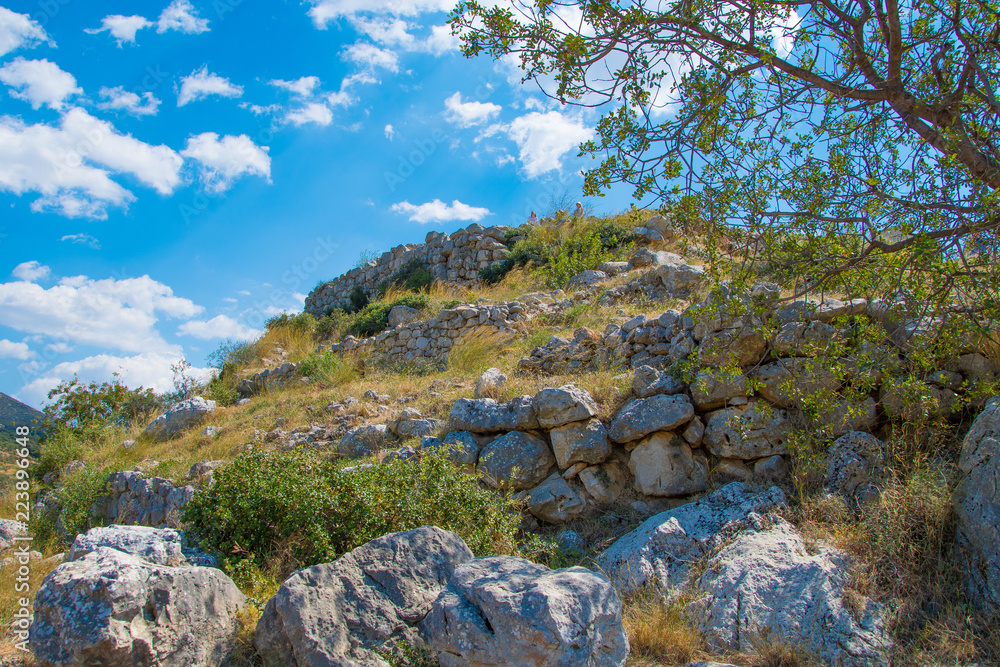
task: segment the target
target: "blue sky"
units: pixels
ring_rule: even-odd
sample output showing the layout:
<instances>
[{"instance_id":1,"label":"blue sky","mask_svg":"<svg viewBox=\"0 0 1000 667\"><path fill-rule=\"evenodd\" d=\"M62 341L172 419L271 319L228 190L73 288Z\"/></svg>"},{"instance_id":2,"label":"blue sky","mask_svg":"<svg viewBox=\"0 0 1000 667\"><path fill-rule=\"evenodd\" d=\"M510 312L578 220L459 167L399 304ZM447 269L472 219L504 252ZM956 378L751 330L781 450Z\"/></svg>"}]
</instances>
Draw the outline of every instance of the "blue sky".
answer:
<instances>
[{"instance_id":1,"label":"blue sky","mask_svg":"<svg viewBox=\"0 0 1000 667\"><path fill-rule=\"evenodd\" d=\"M400 243L421 241L430 230L452 231L470 223L511 224L566 192L578 198L582 182L576 146L591 135L596 113L555 104L532 87L519 85L516 71L504 63L464 59L444 22L451 3L444 0L316 0L309 2L246 0L173 0L91 3L80 0L0 1L0 286L0 390L37 407L49 389L77 373L82 379L107 380L118 371L129 385L170 389L170 365L183 357L199 368L224 339L253 337L271 314L301 310L303 297L318 283L351 269L364 249L380 252ZM627 208L628 196L618 193L595 202L598 211Z\"/></svg>"}]
</instances>

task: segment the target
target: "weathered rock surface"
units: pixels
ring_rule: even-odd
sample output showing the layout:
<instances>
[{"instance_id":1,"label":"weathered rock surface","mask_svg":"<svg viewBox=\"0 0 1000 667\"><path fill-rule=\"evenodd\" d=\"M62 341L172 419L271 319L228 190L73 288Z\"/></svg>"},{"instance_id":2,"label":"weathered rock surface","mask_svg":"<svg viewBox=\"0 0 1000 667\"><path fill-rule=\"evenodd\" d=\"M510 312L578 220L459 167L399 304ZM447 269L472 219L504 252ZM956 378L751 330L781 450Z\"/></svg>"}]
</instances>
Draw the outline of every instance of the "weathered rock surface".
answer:
<instances>
[{"instance_id":1,"label":"weathered rock surface","mask_svg":"<svg viewBox=\"0 0 1000 667\"><path fill-rule=\"evenodd\" d=\"M540 484L528 491L527 496L528 510L536 517L549 523L557 524L564 523L571 520L583 512L586 506L578 494L560 474L554 472Z\"/></svg>"},{"instance_id":2,"label":"weathered rock surface","mask_svg":"<svg viewBox=\"0 0 1000 667\"><path fill-rule=\"evenodd\" d=\"M481 450L477 470L487 484L496 488L510 488L514 490L521 490L534 487L547 477L550 469L556 461L547 443L536 435L515 431L498 438Z\"/></svg>"},{"instance_id":3,"label":"weathered rock surface","mask_svg":"<svg viewBox=\"0 0 1000 667\"><path fill-rule=\"evenodd\" d=\"M842 382L820 360L799 357L782 359L762 366L757 370L756 378L760 383L758 393L777 407L801 406L803 399L813 396L822 396L839 388Z\"/></svg>"},{"instance_id":4,"label":"weathered rock surface","mask_svg":"<svg viewBox=\"0 0 1000 667\"><path fill-rule=\"evenodd\" d=\"M694 408L685 395L658 395L645 399L635 399L628 404L615 416L609 431L609 436L613 441L621 443L634 441L656 431L669 431L691 420L694 415Z\"/></svg>"},{"instance_id":5,"label":"weathered rock surface","mask_svg":"<svg viewBox=\"0 0 1000 667\"><path fill-rule=\"evenodd\" d=\"M828 454L826 471L825 486L827 493L839 495L853 505L863 504L878 497L878 490L875 484L879 470L883 460L884 446L874 435L859 431L852 431L840 437L835 441Z\"/></svg>"},{"instance_id":6,"label":"weathered rock surface","mask_svg":"<svg viewBox=\"0 0 1000 667\"><path fill-rule=\"evenodd\" d=\"M30 631L30 646L42 664L82 667L92 665L141 665L149 667L215 667L225 663L234 646L239 614L246 606L246 599L231 580L218 569L199 567L169 567L152 563L108 547L100 547L80 559L60 565L45 578L34 603L34 619Z\"/></svg>"},{"instance_id":7,"label":"weathered rock surface","mask_svg":"<svg viewBox=\"0 0 1000 667\"><path fill-rule=\"evenodd\" d=\"M724 486L702 499L650 517L636 529L618 540L598 557L597 562L601 570L608 575L619 592L629 594L647 584L651 584L670 595L686 582L690 566L716 546L723 528L730 522L743 520L752 512L758 512L786 504L785 496L777 486L761 492L752 492L743 482L734 482Z\"/></svg>"},{"instance_id":8,"label":"weathered rock surface","mask_svg":"<svg viewBox=\"0 0 1000 667\"><path fill-rule=\"evenodd\" d=\"M681 438L671 433L655 433L641 441L630 453L629 467L634 476L636 490L646 495L655 496L672 496L687 495L706 490L708 477L708 460L702 453L695 454L687 443Z\"/></svg>"},{"instance_id":9,"label":"weathered rock surface","mask_svg":"<svg viewBox=\"0 0 1000 667\"><path fill-rule=\"evenodd\" d=\"M389 650L401 640L421 645L416 626L422 621L458 566L472 559L472 553L458 535L433 527L422 528L386 535L355 549L334 562L301 569L288 578L267 604L258 623L253 644L267 664L291 667L335 666L340 667L388 667L390 663L379 651Z\"/></svg>"},{"instance_id":10,"label":"weathered rock surface","mask_svg":"<svg viewBox=\"0 0 1000 667\"><path fill-rule=\"evenodd\" d=\"M566 385L558 388L547 388L540 391L532 398L531 403L534 408L539 426L543 428L554 428L568 423L590 419L598 414L597 406L590 394L586 390L578 388L572 385Z\"/></svg>"},{"instance_id":11,"label":"weathered rock surface","mask_svg":"<svg viewBox=\"0 0 1000 667\"><path fill-rule=\"evenodd\" d=\"M474 433L502 433L514 430L532 430L538 428L538 422L529 397L516 397L506 404L499 404L491 398L475 399L458 399L452 406L449 418L450 427L454 430L462 430Z\"/></svg>"},{"instance_id":12,"label":"weathered rock surface","mask_svg":"<svg viewBox=\"0 0 1000 667\"><path fill-rule=\"evenodd\" d=\"M389 311L387 319L388 328L393 328L419 320L421 316L421 312L414 308L403 305L397 305Z\"/></svg>"},{"instance_id":13,"label":"weathered rock surface","mask_svg":"<svg viewBox=\"0 0 1000 667\"><path fill-rule=\"evenodd\" d=\"M742 374L733 374L721 369L707 369L699 372L691 387L692 402L698 410L708 410L721 407L731 400L739 398L745 399L750 394L746 376Z\"/></svg>"},{"instance_id":14,"label":"weathered rock surface","mask_svg":"<svg viewBox=\"0 0 1000 667\"><path fill-rule=\"evenodd\" d=\"M501 393L507 382L508 378L498 368L491 368L484 371L476 383L474 391L474 399L491 398L495 398Z\"/></svg>"},{"instance_id":15,"label":"weathered rock surface","mask_svg":"<svg viewBox=\"0 0 1000 667\"><path fill-rule=\"evenodd\" d=\"M970 595L990 618L1000 618L1000 526L1000 399L993 397L975 420L963 443L959 466L964 476L954 494L954 505L957 517L957 540L965 556L966 582Z\"/></svg>"},{"instance_id":16,"label":"weathered rock surface","mask_svg":"<svg viewBox=\"0 0 1000 667\"><path fill-rule=\"evenodd\" d=\"M6 550L16 543L16 538L27 536L27 526L21 522L8 519L0 519L0 551Z\"/></svg>"},{"instance_id":17,"label":"weathered rock surface","mask_svg":"<svg viewBox=\"0 0 1000 667\"><path fill-rule=\"evenodd\" d=\"M589 466L579 472L579 477L586 490L597 503L607 505L614 503L618 498L626 486L626 478L621 466L617 462L611 461L598 466Z\"/></svg>"},{"instance_id":18,"label":"weathered rock surface","mask_svg":"<svg viewBox=\"0 0 1000 667\"><path fill-rule=\"evenodd\" d=\"M386 424L370 424L352 428L344 435L339 444L338 449L343 456L351 458L359 458L373 455L386 447L395 438Z\"/></svg>"},{"instance_id":19,"label":"weathered rock surface","mask_svg":"<svg viewBox=\"0 0 1000 667\"><path fill-rule=\"evenodd\" d=\"M685 384L664 371L648 366L640 366L635 369L633 381L633 393L639 398L648 398L652 396L663 394L669 395L684 392Z\"/></svg>"},{"instance_id":20,"label":"weathered rock surface","mask_svg":"<svg viewBox=\"0 0 1000 667\"><path fill-rule=\"evenodd\" d=\"M474 470L479 458L480 447L478 442L472 434L466 431L452 431L442 439L431 437L423 437L421 444L421 451L435 451L442 450L447 452L448 456L453 462L470 470Z\"/></svg>"},{"instance_id":21,"label":"weathered rock surface","mask_svg":"<svg viewBox=\"0 0 1000 667\"><path fill-rule=\"evenodd\" d=\"M148 425L144 431L146 433L160 439L166 439L175 436L188 429L199 424L206 415L214 411L216 407L216 402L212 400L207 400L202 397L195 397L178 403L174 405Z\"/></svg>"},{"instance_id":22,"label":"weathered rock surface","mask_svg":"<svg viewBox=\"0 0 1000 667\"><path fill-rule=\"evenodd\" d=\"M624 664L629 652L629 645L621 622L621 603L607 578L580 567L552 570L519 558L501 556L475 559L457 567L447 587L438 598L423 624L431 646L437 653L441 667L517 665L523 667L617 666Z\"/></svg>"},{"instance_id":23,"label":"weathered rock surface","mask_svg":"<svg viewBox=\"0 0 1000 667\"><path fill-rule=\"evenodd\" d=\"M590 419L586 421L575 422L554 428L550 432L552 447L558 466L562 469L568 468L573 464L579 462L594 464L601 463L608 457L611 447L605 427L599 419Z\"/></svg>"},{"instance_id":24,"label":"weathered rock surface","mask_svg":"<svg viewBox=\"0 0 1000 667\"><path fill-rule=\"evenodd\" d=\"M697 623L710 645L718 649L752 650L756 639L766 635L804 644L827 664L854 667L889 664L888 654L891 644L887 636L881 608L869 600L857 614L858 621L843 600L844 590L849 581L849 560L843 552L823 546L808 550L802 538L789 523L777 517L767 518L754 514L747 518L749 525L709 560L704 572L692 586L702 597L687 606L687 613Z\"/></svg>"},{"instance_id":25,"label":"weathered rock surface","mask_svg":"<svg viewBox=\"0 0 1000 667\"><path fill-rule=\"evenodd\" d=\"M710 414L705 428L704 441L711 453L720 457L745 459L746 460L787 453L786 443L791 431L791 425L784 410L773 408L761 401L751 400L747 406L722 409Z\"/></svg>"},{"instance_id":26,"label":"weathered rock surface","mask_svg":"<svg viewBox=\"0 0 1000 667\"><path fill-rule=\"evenodd\" d=\"M182 535L180 531L167 528L156 528L141 526L112 525L107 527L95 527L76 537L70 549L67 561L78 560L101 547L108 547L137 557L145 561L160 565L174 566L184 563L186 559L182 551Z\"/></svg>"}]
</instances>

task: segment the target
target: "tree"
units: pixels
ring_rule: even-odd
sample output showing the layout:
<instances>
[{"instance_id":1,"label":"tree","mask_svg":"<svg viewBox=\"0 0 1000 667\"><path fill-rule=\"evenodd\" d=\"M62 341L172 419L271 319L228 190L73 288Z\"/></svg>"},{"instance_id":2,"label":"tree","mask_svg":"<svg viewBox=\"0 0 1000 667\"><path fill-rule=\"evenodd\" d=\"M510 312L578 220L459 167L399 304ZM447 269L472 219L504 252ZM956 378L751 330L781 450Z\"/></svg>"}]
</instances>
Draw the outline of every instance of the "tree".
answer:
<instances>
[{"instance_id":1,"label":"tree","mask_svg":"<svg viewBox=\"0 0 1000 667\"><path fill-rule=\"evenodd\" d=\"M150 388L128 389L116 374L111 382L83 384L76 376L71 381L62 383L48 393L48 398L52 401L44 410L47 425L64 428L78 434L89 427L128 426L144 418L152 411L161 407L161 401Z\"/></svg>"},{"instance_id":2,"label":"tree","mask_svg":"<svg viewBox=\"0 0 1000 667\"><path fill-rule=\"evenodd\" d=\"M996 248L1000 178L1000 104L996 94L1000 71L1000 11L995 0L801 0L545 1L497 6L472 0L460 3L450 18L467 54L516 59L528 80L561 102L604 107L596 138L581 150L603 161L585 174L585 192L596 195L616 182L632 185L636 197L683 218L701 218L717 261L732 277L760 275L763 266L793 280L793 299L818 290L834 289L853 295L897 298L912 315L955 315L988 331L997 316L998 273L989 256Z\"/></svg>"}]
</instances>

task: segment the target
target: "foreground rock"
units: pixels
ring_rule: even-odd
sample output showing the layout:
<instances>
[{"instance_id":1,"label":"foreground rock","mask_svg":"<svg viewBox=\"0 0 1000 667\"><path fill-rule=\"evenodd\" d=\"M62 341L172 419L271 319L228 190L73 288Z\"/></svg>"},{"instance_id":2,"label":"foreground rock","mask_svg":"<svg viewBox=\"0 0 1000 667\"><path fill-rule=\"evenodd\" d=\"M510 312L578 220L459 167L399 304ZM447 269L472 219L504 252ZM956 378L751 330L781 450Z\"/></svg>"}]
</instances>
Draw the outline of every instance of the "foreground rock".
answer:
<instances>
[{"instance_id":1,"label":"foreground rock","mask_svg":"<svg viewBox=\"0 0 1000 667\"><path fill-rule=\"evenodd\" d=\"M102 546L77 560L60 565L45 578L34 602L34 620L30 629L30 645L37 659L44 665L78 666L101 665L141 665L145 667L216 667L226 662L234 646L239 614L246 606L246 599L229 578L217 569L200 567L169 567L152 563L114 549Z\"/></svg>"},{"instance_id":2,"label":"foreground rock","mask_svg":"<svg viewBox=\"0 0 1000 667\"><path fill-rule=\"evenodd\" d=\"M627 595L650 583L669 595L686 582L690 566L713 549L721 539L720 533L729 522L744 520L749 514L785 504L785 496L777 486L761 492L752 492L743 482L733 482L697 501L650 517L636 529L618 540L597 558L599 568L610 577L618 591Z\"/></svg>"},{"instance_id":3,"label":"foreground rock","mask_svg":"<svg viewBox=\"0 0 1000 667\"><path fill-rule=\"evenodd\" d=\"M622 625L620 601L607 578L580 567L554 570L518 558L500 556L476 559L459 566L423 624L432 648L436 651L441 667L517 665L523 667L616 666L624 664L629 652L628 641Z\"/></svg>"},{"instance_id":4,"label":"foreground rock","mask_svg":"<svg viewBox=\"0 0 1000 667\"><path fill-rule=\"evenodd\" d=\"M177 403L159 416L147 426L144 432L158 439L167 439L175 436L188 429L201 423L204 417L214 411L216 407L216 402L212 400L207 400L201 397L196 397Z\"/></svg>"},{"instance_id":5,"label":"foreground rock","mask_svg":"<svg viewBox=\"0 0 1000 667\"><path fill-rule=\"evenodd\" d=\"M974 422L964 441L958 466L965 476L955 491L954 502L957 519L957 540L964 554L967 588L972 598L988 617L1000 620L1000 399L992 398Z\"/></svg>"},{"instance_id":6,"label":"foreground rock","mask_svg":"<svg viewBox=\"0 0 1000 667\"><path fill-rule=\"evenodd\" d=\"M182 551L182 535L180 531L166 528L162 529L140 526L113 525L108 527L97 527L77 536L70 550L67 560L72 561L78 560L102 547L108 547L137 557L145 561L160 565L175 566L185 563L186 559Z\"/></svg>"},{"instance_id":7,"label":"foreground rock","mask_svg":"<svg viewBox=\"0 0 1000 667\"><path fill-rule=\"evenodd\" d=\"M458 535L433 527L424 527L404 532L389 534L357 548L334 562L302 569L289 577L266 605L255 632L254 645L266 664L294 667L331 666L388 667L391 663L381 654L403 641L418 646L421 642L417 629L457 566L472 559L472 553Z\"/></svg>"},{"instance_id":8,"label":"foreground rock","mask_svg":"<svg viewBox=\"0 0 1000 667\"><path fill-rule=\"evenodd\" d=\"M746 528L709 560L703 574L692 586L699 598L687 606L687 616L695 621L711 646L718 650L752 651L760 638L769 636L804 645L827 664L847 667L889 664L887 653L891 646L886 634L881 607L865 600L862 608L850 610L844 602L844 590L849 580L849 562L845 553L821 545L808 550L802 538L789 523L777 517L769 519L751 513Z\"/></svg>"}]
</instances>

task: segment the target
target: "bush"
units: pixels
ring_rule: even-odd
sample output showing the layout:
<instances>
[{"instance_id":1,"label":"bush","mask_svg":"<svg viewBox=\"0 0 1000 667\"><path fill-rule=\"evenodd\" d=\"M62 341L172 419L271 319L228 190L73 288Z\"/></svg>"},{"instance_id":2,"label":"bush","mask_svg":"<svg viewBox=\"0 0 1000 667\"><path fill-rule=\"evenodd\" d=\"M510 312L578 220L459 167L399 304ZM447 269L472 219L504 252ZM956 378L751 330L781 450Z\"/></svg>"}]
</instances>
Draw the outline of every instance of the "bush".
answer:
<instances>
[{"instance_id":1,"label":"bush","mask_svg":"<svg viewBox=\"0 0 1000 667\"><path fill-rule=\"evenodd\" d=\"M312 315L306 312L302 312L294 315L284 313L268 318L265 322L265 328L270 331L280 327L285 327L297 332L311 332L315 329L316 321Z\"/></svg>"},{"instance_id":2,"label":"bush","mask_svg":"<svg viewBox=\"0 0 1000 667\"><path fill-rule=\"evenodd\" d=\"M356 315L354 320L347 329L347 333L361 337L367 337L375 335L385 330L388 325L388 315L392 308L403 305L420 310L426 309L430 303L430 297L425 294L408 294L389 301L381 301L372 303L367 306Z\"/></svg>"},{"instance_id":3,"label":"bush","mask_svg":"<svg viewBox=\"0 0 1000 667\"><path fill-rule=\"evenodd\" d=\"M362 287L360 285L356 285L350 293L348 298L350 303L350 306L347 312L354 313L360 311L366 307L369 303L369 297Z\"/></svg>"},{"instance_id":4,"label":"bush","mask_svg":"<svg viewBox=\"0 0 1000 667\"><path fill-rule=\"evenodd\" d=\"M128 389L116 375L111 382L82 384L76 376L69 382L61 383L47 394L54 401L44 409L46 426L59 425L81 434L89 425L104 426L109 425L126 426L142 420L161 406L161 402L151 389Z\"/></svg>"},{"instance_id":5,"label":"bush","mask_svg":"<svg viewBox=\"0 0 1000 667\"><path fill-rule=\"evenodd\" d=\"M514 262L510 259L505 259L493 263L480 269L478 273L480 281L484 284L491 285L501 282L506 275L514 268Z\"/></svg>"},{"instance_id":6,"label":"bush","mask_svg":"<svg viewBox=\"0 0 1000 667\"><path fill-rule=\"evenodd\" d=\"M416 258L409 261L388 278L378 285L376 292L379 298L385 295L389 289L394 287L410 291L421 291L429 287L433 281L433 277L427 269L422 260Z\"/></svg>"},{"instance_id":7,"label":"bush","mask_svg":"<svg viewBox=\"0 0 1000 667\"><path fill-rule=\"evenodd\" d=\"M253 364L258 358L258 352L256 342L247 340L225 339L217 349L208 355L207 362L225 374L228 368L236 368Z\"/></svg>"},{"instance_id":8,"label":"bush","mask_svg":"<svg viewBox=\"0 0 1000 667\"><path fill-rule=\"evenodd\" d=\"M520 517L511 510L511 498L482 488L475 476L461 471L442 454L424 456L419 462L398 461L341 472L337 463L323 459L311 450L302 449L289 452L252 451L215 473L213 487L197 495L186 507L185 518L206 549L253 559L260 564L275 558L285 558L288 568L329 562L350 550L384 534L432 524L459 533L476 555L513 552Z\"/></svg>"},{"instance_id":9,"label":"bush","mask_svg":"<svg viewBox=\"0 0 1000 667\"><path fill-rule=\"evenodd\" d=\"M345 325L347 314L343 309L336 308L329 311L327 315L319 320L314 333L317 339L321 341L331 339L336 337Z\"/></svg>"}]
</instances>

